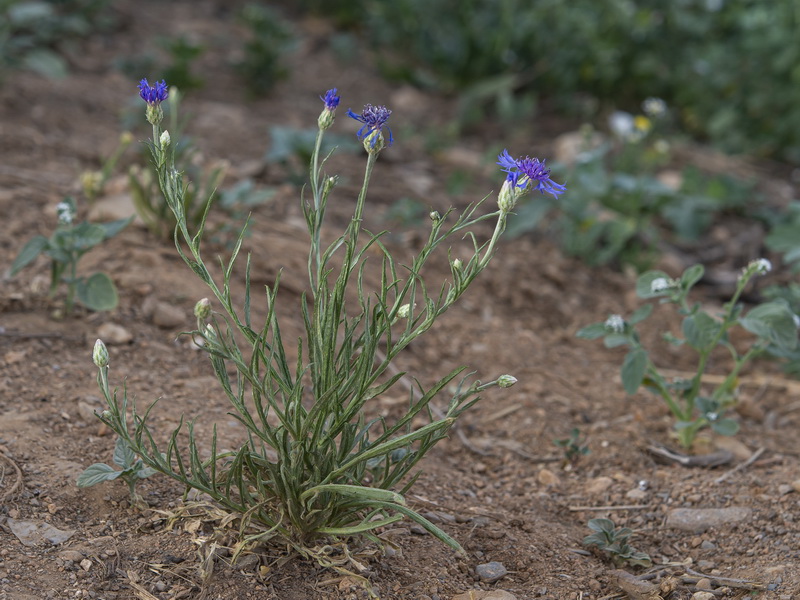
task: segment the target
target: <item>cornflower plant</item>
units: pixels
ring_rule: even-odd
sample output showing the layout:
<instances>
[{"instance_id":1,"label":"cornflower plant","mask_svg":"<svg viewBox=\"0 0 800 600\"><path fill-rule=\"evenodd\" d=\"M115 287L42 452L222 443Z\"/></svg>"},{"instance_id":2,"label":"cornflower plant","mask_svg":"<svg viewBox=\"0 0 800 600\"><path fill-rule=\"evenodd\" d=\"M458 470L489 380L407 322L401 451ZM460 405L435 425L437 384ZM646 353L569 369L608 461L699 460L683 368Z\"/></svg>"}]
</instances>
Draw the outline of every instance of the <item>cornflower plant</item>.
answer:
<instances>
[{"instance_id":1,"label":"cornflower plant","mask_svg":"<svg viewBox=\"0 0 800 600\"><path fill-rule=\"evenodd\" d=\"M589 339L603 338L606 348L629 347L621 368L622 385L628 394L633 394L642 386L663 399L675 420L675 430L682 447L690 447L699 431L707 427L722 435L734 435L739 429L739 422L725 416L725 411L737 402L739 373L744 365L772 345L788 351L796 347L798 338L797 327L798 319L783 299L760 303L744 314L740 296L752 278L771 271L771 263L765 259L758 259L748 264L739 276L734 293L718 314L712 315L698 303L690 304L688 298L693 286L703 277L704 269L702 265L691 266L676 280L661 271L648 271L639 277L636 284L637 295L643 299L659 298L661 303L673 303L682 316L682 339L667 332L663 338L677 346L688 346L697 353L697 365L693 377L669 379L661 373L642 344L636 327L652 313L653 304L645 304L625 320L621 315L612 315L604 322L592 324L578 331L578 337ZM721 346L728 351L733 365L723 381L709 390L704 389L703 379L715 349ZM730 340L729 331L738 326L757 336L745 351L739 351Z\"/></svg>"},{"instance_id":2,"label":"cornflower plant","mask_svg":"<svg viewBox=\"0 0 800 600\"><path fill-rule=\"evenodd\" d=\"M93 223L85 222L75 225L76 207L73 198L67 197L56 206L58 226L50 238L40 235L35 236L26 243L12 264L9 275L13 276L43 253L51 259L50 297L54 296L60 283L67 284L67 294L65 302L65 310L67 314L71 313L76 300L91 310L102 311L114 309L118 302L118 295L113 282L107 274L98 272L86 277L79 276L77 272L78 263L83 255L97 245L114 236L127 226L133 219L127 218L105 223Z\"/></svg>"},{"instance_id":3,"label":"cornflower plant","mask_svg":"<svg viewBox=\"0 0 800 600\"><path fill-rule=\"evenodd\" d=\"M455 540L407 505L404 496L418 477L410 472L486 389L511 387L517 379L505 374L489 382L473 381L459 367L426 388L418 381L408 396L406 411L398 419L365 416L370 406L406 374L389 369L398 355L455 303L490 262L518 197L536 188L558 195L564 191L536 161L500 156L507 176L498 197L498 210L480 213L484 200L470 205L460 214L431 212L429 238L407 266L400 265L378 235L362 230L367 192L379 154L393 142L387 122L392 112L385 107L367 105L361 113L347 112L362 125L357 134L367 153L364 180L348 227L329 246L322 242L322 233L328 201L338 179L324 174L320 151L325 133L333 124L340 99L335 88L321 97L325 105L318 119L318 133L310 164L309 196L301 201L310 239L307 267L310 290L299 300L299 315L306 332L297 342L297 363L291 363L276 310L279 280L266 289L266 317L259 327L251 314L250 260L245 261L243 297L233 297L231 281L244 236L242 232L227 263L221 260L222 276L213 276L201 252L205 215L197 231L189 231L183 198L186 188L174 162L174 147L169 133L161 128L161 102L166 96L166 87L142 90L154 136L150 146L164 196L176 219L176 248L189 267L205 282L222 310L214 312L210 299L201 299L194 308L198 327L189 334L206 352L234 415L245 428L246 440L237 450L219 451L216 430L202 452L191 420L188 424L188 450L177 447L182 421L161 450L147 421L154 404L142 414L126 395L110 391L107 364L99 364L98 383L109 407L100 416L149 467L209 496L226 509L240 515L242 525L258 532L241 540L246 544L278 537L302 554L334 567L314 544L327 537L365 536L378 543L376 530L407 517L456 550L462 549ZM456 234L472 241L470 256L450 261L451 280L434 289L425 282L421 274L432 253ZM379 287L369 291L364 278L367 255L375 250L381 255ZM480 243L473 230L485 221L495 222L490 240ZM434 410L433 400L447 389L454 390L444 411Z\"/></svg>"}]
</instances>

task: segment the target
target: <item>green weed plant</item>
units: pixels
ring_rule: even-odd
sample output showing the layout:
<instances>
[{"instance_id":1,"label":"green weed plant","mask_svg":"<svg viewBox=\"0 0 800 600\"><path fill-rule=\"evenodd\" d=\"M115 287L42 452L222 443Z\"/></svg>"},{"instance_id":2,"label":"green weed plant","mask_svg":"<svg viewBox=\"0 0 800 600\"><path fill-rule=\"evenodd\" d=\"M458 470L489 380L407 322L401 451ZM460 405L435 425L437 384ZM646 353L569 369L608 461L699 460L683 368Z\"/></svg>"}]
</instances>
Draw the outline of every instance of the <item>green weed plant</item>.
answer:
<instances>
[{"instance_id":1,"label":"green weed plant","mask_svg":"<svg viewBox=\"0 0 800 600\"><path fill-rule=\"evenodd\" d=\"M798 337L796 319L787 302L778 299L764 302L746 311L738 300L753 276L766 274L772 268L768 260L760 259L750 263L741 274L731 298L716 315L708 311L699 303L689 303L691 289L703 278L703 265L690 266L677 280L660 271L648 271L639 277L636 284L637 295L644 299L658 298L661 303L673 304L682 317L682 338L667 332L663 338L674 345L692 350L698 358L695 373L691 378L669 378L661 372L642 343L637 329L651 315L653 304L645 304L626 319L619 315L611 315L605 322L592 324L578 331L577 336L586 339L602 339L607 348L628 347L621 369L622 384L628 394L634 394L642 387L655 394L665 402L675 422L674 428L682 447L690 448L699 431L708 428L721 435L735 435L739 428L739 422L725 414L737 403L739 373L744 365L773 346L789 351L796 348ZM719 347L726 349L732 367L722 382L710 388L703 385L703 378L712 363L712 353ZM739 326L756 336L746 349L740 351L731 341L729 332Z\"/></svg>"}]
</instances>

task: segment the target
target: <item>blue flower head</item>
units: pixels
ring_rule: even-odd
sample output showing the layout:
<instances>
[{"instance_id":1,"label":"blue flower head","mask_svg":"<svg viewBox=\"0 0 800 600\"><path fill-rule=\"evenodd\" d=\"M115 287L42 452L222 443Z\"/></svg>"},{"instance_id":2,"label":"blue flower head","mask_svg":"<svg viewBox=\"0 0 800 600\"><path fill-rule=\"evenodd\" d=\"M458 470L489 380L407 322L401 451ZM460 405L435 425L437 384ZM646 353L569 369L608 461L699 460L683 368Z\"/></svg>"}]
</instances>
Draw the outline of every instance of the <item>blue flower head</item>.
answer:
<instances>
[{"instance_id":1,"label":"blue flower head","mask_svg":"<svg viewBox=\"0 0 800 600\"><path fill-rule=\"evenodd\" d=\"M529 184L542 193L549 193L556 198L566 190L566 186L553 181L550 177L550 170L546 166L545 162L526 156L514 160L505 149L498 157L497 163L507 174L507 180L511 186L528 190Z\"/></svg>"},{"instance_id":2,"label":"blue flower head","mask_svg":"<svg viewBox=\"0 0 800 600\"><path fill-rule=\"evenodd\" d=\"M330 128L333 124L335 118L334 113L340 101L340 98L337 94L337 88L332 88L325 93L324 97L320 95L320 99L324 102L325 106L318 119L318 125L320 130L324 131Z\"/></svg>"},{"instance_id":3,"label":"blue flower head","mask_svg":"<svg viewBox=\"0 0 800 600\"><path fill-rule=\"evenodd\" d=\"M147 103L146 117L149 123L155 126L159 124L163 118L163 111L160 105L168 96L168 88L164 80L158 82L152 87L146 78L143 78L138 85L140 97Z\"/></svg>"},{"instance_id":4,"label":"blue flower head","mask_svg":"<svg viewBox=\"0 0 800 600\"><path fill-rule=\"evenodd\" d=\"M383 148L383 142L382 129L392 112L384 106L374 106L370 104L366 104L360 116L348 108L347 114L352 118L364 124L358 131L356 135L363 142L368 152L374 152ZM391 146L393 142L393 137L391 129L387 126L389 134L388 146ZM376 151L376 145L380 139L381 143Z\"/></svg>"},{"instance_id":5,"label":"blue flower head","mask_svg":"<svg viewBox=\"0 0 800 600\"><path fill-rule=\"evenodd\" d=\"M320 95L320 99L325 103L325 109L330 111L334 111L338 106L341 98L337 95L337 88L332 88L325 93L324 97Z\"/></svg>"},{"instance_id":6,"label":"blue flower head","mask_svg":"<svg viewBox=\"0 0 800 600\"><path fill-rule=\"evenodd\" d=\"M150 86L147 79L145 78L139 82L140 97L149 105L154 106L159 104L168 98L168 88L164 80L157 82L154 86Z\"/></svg>"}]
</instances>

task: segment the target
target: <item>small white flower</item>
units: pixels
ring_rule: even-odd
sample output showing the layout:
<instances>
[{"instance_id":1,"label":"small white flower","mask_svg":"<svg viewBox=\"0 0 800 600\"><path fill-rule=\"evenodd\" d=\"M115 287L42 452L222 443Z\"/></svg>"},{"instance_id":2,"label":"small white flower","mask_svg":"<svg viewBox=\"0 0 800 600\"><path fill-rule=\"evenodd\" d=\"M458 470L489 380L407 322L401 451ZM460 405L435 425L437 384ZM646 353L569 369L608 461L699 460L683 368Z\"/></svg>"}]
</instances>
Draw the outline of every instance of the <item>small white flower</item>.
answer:
<instances>
[{"instance_id":1,"label":"small white flower","mask_svg":"<svg viewBox=\"0 0 800 600\"><path fill-rule=\"evenodd\" d=\"M63 201L58 203L56 207L58 222L63 225L71 225L75 217L71 204L65 201Z\"/></svg>"},{"instance_id":2,"label":"small white flower","mask_svg":"<svg viewBox=\"0 0 800 600\"><path fill-rule=\"evenodd\" d=\"M645 114L651 117L660 117L666 112L667 108L666 102L662 99L654 97L649 97L643 101L642 108Z\"/></svg>"},{"instance_id":3,"label":"small white flower","mask_svg":"<svg viewBox=\"0 0 800 600\"><path fill-rule=\"evenodd\" d=\"M762 275L767 273L772 270L772 266L770 260L763 258L761 258L751 263L755 268L755 272Z\"/></svg>"},{"instance_id":4,"label":"small white flower","mask_svg":"<svg viewBox=\"0 0 800 600\"><path fill-rule=\"evenodd\" d=\"M656 293L670 289L674 286L674 282L664 277L660 277L655 279L651 283L651 292Z\"/></svg>"},{"instance_id":5,"label":"small white flower","mask_svg":"<svg viewBox=\"0 0 800 600\"><path fill-rule=\"evenodd\" d=\"M624 331L625 326L625 322L621 315L616 314L612 314L607 319L604 324L605 328L610 330L616 333L620 333Z\"/></svg>"},{"instance_id":6,"label":"small white flower","mask_svg":"<svg viewBox=\"0 0 800 600\"><path fill-rule=\"evenodd\" d=\"M710 412L706 414L706 418L710 421L716 421L719 417L718 413L714 412Z\"/></svg>"},{"instance_id":7,"label":"small white flower","mask_svg":"<svg viewBox=\"0 0 800 600\"><path fill-rule=\"evenodd\" d=\"M634 116L629 113L622 111L614 111L609 118L609 127L613 134L622 139L628 139L634 134L635 128L635 123Z\"/></svg>"},{"instance_id":8,"label":"small white flower","mask_svg":"<svg viewBox=\"0 0 800 600\"><path fill-rule=\"evenodd\" d=\"M772 270L772 264L768 259L760 258L749 263L741 272L740 279L754 275L764 275Z\"/></svg>"}]
</instances>

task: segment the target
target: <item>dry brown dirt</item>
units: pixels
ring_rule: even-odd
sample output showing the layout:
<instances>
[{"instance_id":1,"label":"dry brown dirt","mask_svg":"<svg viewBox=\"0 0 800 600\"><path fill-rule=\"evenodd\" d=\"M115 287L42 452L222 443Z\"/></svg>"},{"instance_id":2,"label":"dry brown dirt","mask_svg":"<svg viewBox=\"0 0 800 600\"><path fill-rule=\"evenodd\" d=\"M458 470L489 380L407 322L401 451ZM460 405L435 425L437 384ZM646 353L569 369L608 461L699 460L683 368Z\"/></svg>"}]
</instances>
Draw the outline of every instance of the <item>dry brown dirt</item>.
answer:
<instances>
[{"instance_id":1,"label":"dry brown dirt","mask_svg":"<svg viewBox=\"0 0 800 600\"><path fill-rule=\"evenodd\" d=\"M623 354L574 337L579 327L637 307L632 276L586 266L565 256L547 239L531 236L502 242L495 262L461 302L403 356L400 367L426 383L462 364L484 379L511 372L520 382L510 390L491 390L422 464L423 474L409 496L410 504L438 522L468 552L464 558L408 525L390 533L395 549L356 548L375 590L385 599L450 599L466 592L504 590L520 599L594 599L618 597L690 598L702 573L708 576L716 598L800 598L800 493L791 487L799 478L800 387L767 361L756 362L743 375L735 460L717 468L690 468L662 462L646 450L652 443L675 447L667 409L650 395L625 396L617 373ZM112 322L132 333L132 342L109 346L112 385L124 384L142 405L159 398L152 425L165 437L182 414L196 418L201 439L216 423L221 439L234 444L243 434L230 416L207 359L176 334L193 327L192 306L208 292L167 244L136 224L86 256L81 268L106 270L119 286L121 303L113 312L52 316L63 297L46 298L47 262L42 259L0 287L0 599L87 598L286 598L363 598L364 590L335 572L286 556L284 548L267 547L246 563L232 567L225 548L212 552L207 541L218 523L210 511L171 521L182 505L180 488L158 475L139 485L149 509L130 507L126 487L117 481L81 491L74 483L78 474L93 462L110 462L115 438L90 415L101 406L90 352L100 326ZM231 75L225 41L235 34L212 2L119 2L122 27L110 34L90 38L70 58L72 75L53 82L28 74L13 74L0 89L0 262L5 270L28 237L52 232L56 204L67 194L79 194L78 175L97 166L116 144L122 109L142 110L133 82L113 69L113 58L134 53L160 33L209 34L213 49L197 62L208 86L187 98L191 133L207 161L224 158L231 162L225 185L249 176L278 190L271 201L255 208L245 250L253 253L254 286L272 283L279 267L284 269L282 297L286 339L301 331L296 301L303 290L305 235L295 189L282 168L262 163L269 125L313 126L321 106L317 95L337 85L346 110L368 102L392 106L396 143L379 157L365 223L371 229L391 228L388 244L400 253L419 247L428 221L412 227L386 221L382 216L399 197L414 197L436 211L463 205L498 187L502 178L488 157L507 144L513 153L546 156L548 145L542 134L559 132L541 117L519 128L513 139L495 139L490 129L464 138L434 157L424 151L423 137L452 114L454 103L381 81L364 49L358 61L338 62L328 50L329 28L315 19L295 19L302 41L292 58L292 76L265 99L245 102L242 84ZM603 516L635 530L634 545L654 558L654 569L626 568L649 585L673 576L676 590L649 596L635 589L606 557L581 547L588 519ZM691 533L668 526L667 515L676 508L746 507L748 519ZM345 224L358 188L363 156L338 154L328 169L343 176L330 213L332 224ZM67 541L24 546L11 531L10 520L35 522L74 532ZM659 365L677 372L691 368L691 358L659 343L656 329L646 331ZM553 440L567 437L576 426L586 437L590 453L568 467ZM147 308L156 300L182 309L186 321L159 328ZM509 573L495 584L479 581L474 567L492 561L501 561ZM399 391L369 409L383 414L396 410L403 397ZM661 307L651 324L676 331L677 318ZM433 282L448 277L446 257L440 255L430 272ZM334 130L349 135L357 128L341 111ZM446 184L455 172L470 183L456 195ZM713 363L711 373L724 373L724 358ZM208 252L226 254L219 243Z\"/></svg>"}]
</instances>

